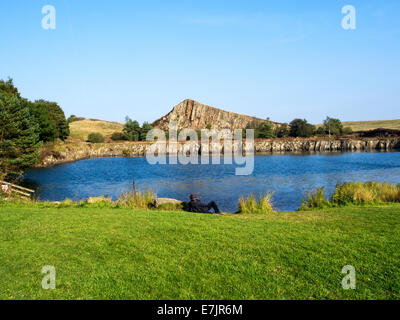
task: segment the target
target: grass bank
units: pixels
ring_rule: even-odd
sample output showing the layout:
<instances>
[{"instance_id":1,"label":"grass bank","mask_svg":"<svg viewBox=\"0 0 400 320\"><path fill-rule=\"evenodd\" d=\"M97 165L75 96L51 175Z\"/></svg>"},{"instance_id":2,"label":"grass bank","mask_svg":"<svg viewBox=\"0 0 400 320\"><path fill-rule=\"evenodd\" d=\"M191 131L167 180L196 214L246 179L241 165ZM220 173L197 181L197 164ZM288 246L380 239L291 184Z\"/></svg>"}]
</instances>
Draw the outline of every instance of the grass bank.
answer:
<instances>
[{"instance_id":1,"label":"grass bank","mask_svg":"<svg viewBox=\"0 0 400 320\"><path fill-rule=\"evenodd\" d=\"M351 207L302 212L216 216L178 212L164 212L111 208L54 208L39 204L1 204L0 212L0 299L400 299L400 204L370 207ZM56 266L58 289L51 291L43 290L41 268L46 265ZM353 265L357 272L357 290L342 290L341 281L344 276L341 272L344 265Z\"/></svg>"}]
</instances>

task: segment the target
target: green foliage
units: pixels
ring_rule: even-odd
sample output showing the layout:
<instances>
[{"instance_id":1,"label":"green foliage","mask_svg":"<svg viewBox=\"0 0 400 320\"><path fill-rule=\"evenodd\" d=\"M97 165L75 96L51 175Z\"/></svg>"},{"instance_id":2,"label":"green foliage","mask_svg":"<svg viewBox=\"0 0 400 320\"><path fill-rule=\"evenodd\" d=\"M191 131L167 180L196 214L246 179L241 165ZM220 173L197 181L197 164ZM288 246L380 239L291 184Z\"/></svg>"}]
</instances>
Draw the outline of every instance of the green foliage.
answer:
<instances>
[{"instance_id":1,"label":"green foliage","mask_svg":"<svg viewBox=\"0 0 400 320\"><path fill-rule=\"evenodd\" d=\"M93 143L103 143L105 140L104 136L100 133L90 133L88 136L88 137L87 141Z\"/></svg>"},{"instance_id":2,"label":"green foliage","mask_svg":"<svg viewBox=\"0 0 400 320\"><path fill-rule=\"evenodd\" d=\"M73 122L84 120L86 119L82 117L77 117L76 115L72 115L67 119L67 123L69 124Z\"/></svg>"},{"instance_id":3,"label":"green foliage","mask_svg":"<svg viewBox=\"0 0 400 320\"><path fill-rule=\"evenodd\" d=\"M325 130L324 128L320 126L320 128L319 126L315 133L320 136L325 136L326 134Z\"/></svg>"},{"instance_id":4,"label":"green foliage","mask_svg":"<svg viewBox=\"0 0 400 320\"><path fill-rule=\"evenodd\" d=\"M116 141L123 141L128 140L126 136L123 132L114 132L111 136L111 140Z\"/></svg>"},{"instance_id":5,"label":"green foliage","mask_svg":"<svg viewBox=\"0 0 400 320\"><path fill-rule=\"evenodd\" d=\"M308 138L314 135L315 130L315 126L313 125L308 123L307 120L303 119L294 119L290 124L291 129L290 130L290 136L295 137L301 137Z\"/></svg>"},{"instance_id":6,"label":"green foliage","mask_svg":"<svg viewBox=\"0 0 400 320\"><path fill-rule=\"evenodd\" d=\"M144 122L140 131L140 140L142 141L146 141L147 136L148 132L152 130L153 128L148 122Z\"/></svg>"},{"instance_id":7,"label":"green foliage","mask_svg":"<svg viewBox=\"0 0 400 320\"><path fill-rule=\"evenodd\" d=\"M246 198L242 197L239 199L238 208L238 213L248 213L252 214L269 213L273 213L274 211L271 202L272 197L273 193L268 193L264 194L260 194L258 198L253 194L250 195Z\"/></svg>"},{"instance_id":8,"label":"green foliage","mask_svg":"<svg viewBox=\"0 0 400 320\"><path fill-rule=\"evenodd\" d=\"M353 133L353 129L350 127L344 127L342 131L342 134L345 135L349 135Z\"/></svg>"},{"instance_id":9,"label":"green foliage","mask_svg":"<svg viewBox=\"0 0 400 320\"><path fill-rule=\"evenodd\" d=\"M138 121L131 120L129 117L126 117L126 122L124 128L123 127L123 132L129 141L139 141L140 139L140 137L141 129L139 124Z\"/></svg>"},{"instance_id":10,"label":"green foliage","mask_svg":"<svg viewBox=\"0 0 400 320\"><path fill-rule=\"evenodd\" d=\"M270 123L262 123L258 129L258 135L257 133L258 138L271 138L275 137L272 126Z\"/></svg>"},{"instance_id":11,"label":"green foliage","mask_svg":"<svg viewBox=\"0 0 400 320\"><path fill-rule=\"evenodd\" d=\"M286 123L276 127L275 132L275 136L279 138L284 138L289 136L290 134L290 129L289 125Z\"/></svg>"},{"instance_id":12,"label":"green foliage","mask_svg":"<svg viewBox=\"0 0 400 320\"><path fill-rule=\"evenodd\" d=\"M128 117L126 117L126 121L125 125L123 129L123 133L125 138L125 140L134 141L146 141L147 133L154 128L147 122L144 122L142 128L140 125L138 121L133 120Z\"/></svg>"},{"instance_id":13,"label":"green foliage","mask_svg":"<svg viewBox=\"0 0 400 320\"><path fill-rule=\"evenodd\" d=\"M343 132L343 126L340 120L338 119L327 117L325 121L324 122L324 127L325 133L337 136L341 136Z\"/></svg>"},{"instance_id":14,"label":"green foliage","mask_svg":"<svg viewBox=\"0 0 400 320\"><path fill-rule=\"evenodd\" d=\"M322 209L331 207L331 203L329 201L325 196L324 191L325 193L325 187L321 187L323 188L319 188L314 192L307 192L307 198L302 200L302 204L299 210L302 211L309 209L316 209L314 208Z\"/></svg>"},{"instance_id":15,"label":"green foliage","mask_svg":"<svg viewBox=\"0 0 400 320\"><path fill-rule=\"evenodd\" d=\"M10 77L7 81L1 80L0 81L0 94L2 94L9 98L15 97L20 98L20 94L17 88L14 86L13 81Z\"/></svg>"},{"instance_id":16,"label":"green foliage","mask_svg":"<svg viewBox=\"0 0 400 320\"><path fill-rule=\"evenodd\" d=\"M48 121L50 120L54 127L54 131L52 136L50 140L45 141L49 141L57 139L65 140L69 136L70 132L68 123L65 117L64 111L60 107L57 103L53 102L49 102L44 100L36 100L33 105L34 113L41 115L37 119L41 128L43 126L48 128ZM48 118L42 115L46 113L48 114ZM44 123L41 122L41 119L44 119Z\"/></svg>"},{"instance_id":17,"label":"green foliage","mask_svg":"<svg viewBox=\"0 0 400 320\"><path fill-rule=\"evenodd\" d=\"M46 142L55 141L57 133L56 132L56 124L50 117L50 115L45 105L42 104L30 103L31 112L39 126L39 137L41 141Z\"/></svg>"},{"instance_id":18,"label":"green foliage","mask_svg":"<svg viewBox=\"0 0 400 320\"><path fill-rule=\"evenodd\" d=\"M0 176L3 176L7 173L22 173L38 161L39 154L38 150L41 145L39 141L39 129L38 125L30 113L29 102L16 96L8 97L0 92Z\"/></svg>"},{"instance_id":19,"label":"green foliage","mask_svg":"<svg viewBox=\"0 0 400 320\"><path fill-rule=\"evenodd\" d=\"M244 129L243 131L243 137L246 137L246 131L247 129L251 129L254 130L254 137L255 139L260 138L271 138L275 137L274 131L271 124L266 122L261 123L257 121L252 121L247 124L245 131Z\"/></svg>"}]
</instances>

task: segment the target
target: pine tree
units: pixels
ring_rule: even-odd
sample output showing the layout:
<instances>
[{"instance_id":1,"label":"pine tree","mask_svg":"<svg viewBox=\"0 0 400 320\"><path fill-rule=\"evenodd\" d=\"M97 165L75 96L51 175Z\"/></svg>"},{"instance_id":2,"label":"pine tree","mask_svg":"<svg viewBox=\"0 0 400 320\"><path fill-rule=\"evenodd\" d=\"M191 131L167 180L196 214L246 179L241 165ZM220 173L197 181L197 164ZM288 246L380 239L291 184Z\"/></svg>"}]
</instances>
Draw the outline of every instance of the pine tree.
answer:
<instances>
[{"instance_id":1,"label":"pine tree","mask_svg":"<svg viewBox=\"0 0 400 320\"><path fill-rule=\"evenodd\" d=\"M10 173L22 173L38 161L39 153L38 149L42 145L39 141L39 128L35 118L31 115L28 101L17 96L8 97L4 94L0 92L0 177Z\"/></svg>"}]
</instances>

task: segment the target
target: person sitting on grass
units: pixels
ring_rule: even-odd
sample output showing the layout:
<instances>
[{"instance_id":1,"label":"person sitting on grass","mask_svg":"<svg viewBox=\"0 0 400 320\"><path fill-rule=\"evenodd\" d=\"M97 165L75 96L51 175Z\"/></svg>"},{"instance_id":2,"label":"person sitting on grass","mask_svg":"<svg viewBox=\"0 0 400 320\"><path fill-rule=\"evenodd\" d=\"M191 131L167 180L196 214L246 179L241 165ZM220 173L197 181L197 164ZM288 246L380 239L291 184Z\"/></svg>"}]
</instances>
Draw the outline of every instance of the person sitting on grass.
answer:
<instances>
[{"instance_id":1,"label":"person sitting on grass","mask_svg":"<svg viewBox=\"0 0 400 320\"><path fill-rule=\"evenodd\" d=\"M200 213L204 213L211 214L213 213L209 211L212 209L214 210L214 214L221 214L221 213L216 203L213 201L207 204L202 203L197 197L195 194L191 194L190 197L190 201L188 204L188 210L189 212Z\"/></svg>"}]
</instances>

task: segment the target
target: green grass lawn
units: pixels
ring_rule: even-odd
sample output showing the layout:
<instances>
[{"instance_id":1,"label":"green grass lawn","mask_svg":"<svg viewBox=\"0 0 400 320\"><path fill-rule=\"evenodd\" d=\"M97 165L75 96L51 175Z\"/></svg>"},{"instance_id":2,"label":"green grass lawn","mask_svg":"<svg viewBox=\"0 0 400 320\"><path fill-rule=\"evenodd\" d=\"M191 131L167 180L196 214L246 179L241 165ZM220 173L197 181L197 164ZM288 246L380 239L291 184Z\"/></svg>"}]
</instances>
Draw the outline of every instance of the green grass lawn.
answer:
<instances>
[{"instance_id":1,"label":"green grass lawn","mask_svg":"<svg viewBox=\"0 0 400 320\"><path fill-rule=\"evenodd\" d=\"M66 208L45 208L38 205L0 205L0 299L400 299L400 205L376 207L353 207L320 211L255 215L219 216L174 212L136 211L124 209ZM41 289L41 268L46 265L55 265L57 273L57 289L48 291ZM342 290L342 267L353 264L357 272L357 290Z\"/></svg>"}]
</instances>

